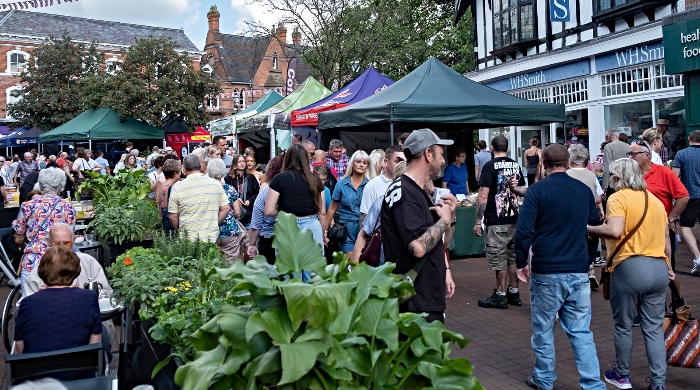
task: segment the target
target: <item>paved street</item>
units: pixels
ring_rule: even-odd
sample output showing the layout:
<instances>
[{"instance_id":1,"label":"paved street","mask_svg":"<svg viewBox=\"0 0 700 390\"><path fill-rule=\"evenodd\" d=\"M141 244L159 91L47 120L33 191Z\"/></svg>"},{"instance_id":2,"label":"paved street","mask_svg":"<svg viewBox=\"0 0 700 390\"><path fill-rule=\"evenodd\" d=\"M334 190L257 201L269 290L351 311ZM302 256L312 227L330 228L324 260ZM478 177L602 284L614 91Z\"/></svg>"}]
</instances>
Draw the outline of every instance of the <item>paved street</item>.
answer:
<instances>
[{"instance_id":1,"label":"paved street","mask_svg":"<svg viewBox=\"0 0 700 390\"><path fill-rule=\"evenodd\" d=\"M477 301L490 295L495 285L495 274L487 269L485 258L471 258L453 261L450 265L457 288L455 297L449 300L446 322L447 327L472 340L464 350L454 350L453 355L467 358L475 366L474 373L486 389L530 389L524 383L525 376L532 374L534 357L530 342L531 326L528 286L521 283L522 307L510 307L506 310L479 308ZM592 292L593 311L592 328L596 344L602 373L614 364L613 325L609 302L604 300L601 289ZM577 389L579 376L576 367L571 346L563 330L557 325L555 336L556 359L557 363L555 389ZM700 277L691 277L689 273L692 261L685 245L681 243L676 257L683 295L695 314L700 313ZM640 328L635 328L631 378L635 389L645 389L649 385L645 380L650 374ZM697 389L700 385L700 370L693 370L669 367L667 371L667 389ZM596 268L599 277L602 268ZM700 231L696 225L696 237ZM615 388L608 384L609 389Z\"/></svg>"}]
</instances>

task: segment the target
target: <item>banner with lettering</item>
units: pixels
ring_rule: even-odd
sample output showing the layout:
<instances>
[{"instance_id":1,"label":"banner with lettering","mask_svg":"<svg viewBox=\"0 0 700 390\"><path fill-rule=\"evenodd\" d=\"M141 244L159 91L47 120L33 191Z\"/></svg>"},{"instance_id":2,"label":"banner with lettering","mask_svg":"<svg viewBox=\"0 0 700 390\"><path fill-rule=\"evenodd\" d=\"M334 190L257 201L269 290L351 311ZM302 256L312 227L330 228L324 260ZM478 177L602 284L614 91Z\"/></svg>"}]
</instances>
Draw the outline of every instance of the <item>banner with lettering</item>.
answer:
<instances>
[{"instance_id":1,"label":"banner with lettering","mask_svg":"<svg viewBox=\"0 0 700 390\"><path fill-rule=\"evenodd\" d=\"M60 5L62 0L32 0L30 1L22 1L0 4L0 9L5 10L22 10L26 9L52 6L55 4ZM63 4L75 1L77 2L79 0L63 0Z\"/></svg>"},{"instance_id":2,"label":"banner with lettering","mask_svg":"<svg viewBox=\"0 0 700 390\"><path fill-rule=\"evenodd\" d=\"M288 65L287 71L286 90L285 96L286 96L293 92L296 88L295 84L296 76L296 67L297 59L298 58L294 57L289 60Z\"/></svg>"},{"instance_id":3,"label":"banner with lettering","mask_svg":"<svg viewBox=\"0 0 700 390\"><path fill-rule=\"evenodd\" d=\"M550 2L549 6L550 12L550 22L569 22L571 18L570 17L570 9L569 0L549 0Z\"/></svg>"}]
</instances>

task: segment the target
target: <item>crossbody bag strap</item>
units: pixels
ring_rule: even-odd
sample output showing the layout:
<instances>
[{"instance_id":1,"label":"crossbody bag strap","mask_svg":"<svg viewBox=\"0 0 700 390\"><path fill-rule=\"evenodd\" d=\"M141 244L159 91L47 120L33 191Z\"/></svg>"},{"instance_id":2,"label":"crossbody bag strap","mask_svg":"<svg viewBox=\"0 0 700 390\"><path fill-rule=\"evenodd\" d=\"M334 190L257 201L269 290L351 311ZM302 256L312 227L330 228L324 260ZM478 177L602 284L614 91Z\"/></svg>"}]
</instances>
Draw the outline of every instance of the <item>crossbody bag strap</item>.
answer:
<instances>
[{"instance_id":1,"label":"crossbody bag strap","mask_svg":"<svg viewBox=\"0 0 700 390\"><path fill-rule=\"evenodd\" d=\"M648 193L646 190L644 191L645 199L644 210L642 216L639 221L636 225L620 242L617 246L612 253L612 255L608 257L606 264L606 271L612 264L612 260L619 252L622 248L629 240L638 230L641 226L646 216L648 207Z\"/></svg>"},{"instance_id":2,"label":"crossbody bag strap","mask_svg":"<svg viewBox=\"0 0 700 390\"><path fill-rule=\"evenodd\" d=\"M245 173L243 176L244 183L243 184L242 194L239 194L239 196L241 196L243 201L245 202L247 197L246 192L247 192L248 182L247 176Z\"/></svg>"}]
</instances>

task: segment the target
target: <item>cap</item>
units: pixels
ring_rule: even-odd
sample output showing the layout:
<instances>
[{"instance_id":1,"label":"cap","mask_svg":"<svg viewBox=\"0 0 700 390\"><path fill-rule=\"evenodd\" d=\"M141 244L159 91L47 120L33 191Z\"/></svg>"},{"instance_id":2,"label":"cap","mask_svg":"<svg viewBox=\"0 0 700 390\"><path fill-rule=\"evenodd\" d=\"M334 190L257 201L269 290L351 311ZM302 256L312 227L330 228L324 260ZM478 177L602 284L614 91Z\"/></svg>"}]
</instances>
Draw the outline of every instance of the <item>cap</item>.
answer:
<instances>
[{"instance_id":1,"label":"cap","mask_svg":"<svg viewBox=\"0 0 700 390\"><path fill-rule=\"evenodd\" d=\"M441 145L445 146L454 144L453 140L440 139L432 130L425 128L424 129L414 130L405 141L404 146L404 153L408 151L411 155L415 155L425 149L434 145Z\"/></svg>"},{"instance_id":2,"label":"cap","mask_svg":"<svg viewBox=\"0 0 700 390\"><path fill-rule=\"evenodd\" d=\"M164 150L167 151L173 151L173 148L169 146L166 146Z\"/></svg>"},{"instance_id":3,"label":"cap","mask_svg":"<svg viewBox=\"0 0 700 390\"><path fill-rule=\"evenodd\" d=\"M670 121L669 120L664 118L661 118L657 120L657 125L665 126L669 126L670 125Z\"/></svg>"}]
</instances>

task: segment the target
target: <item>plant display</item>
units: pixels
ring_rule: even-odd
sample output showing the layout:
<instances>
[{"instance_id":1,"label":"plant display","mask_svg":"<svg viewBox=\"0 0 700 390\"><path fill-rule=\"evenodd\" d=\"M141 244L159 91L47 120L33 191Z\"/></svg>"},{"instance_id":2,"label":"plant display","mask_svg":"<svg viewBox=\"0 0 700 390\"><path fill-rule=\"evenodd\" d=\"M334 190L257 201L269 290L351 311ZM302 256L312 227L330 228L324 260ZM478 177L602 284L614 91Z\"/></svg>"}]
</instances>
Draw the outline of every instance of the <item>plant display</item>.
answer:
<instances>
[{"instance_id":1,"label":"plant display","mask_svg":"<svg viewBox=\"0 0 700 390\"><path fill-rule=\"evenodd\" d=\"M279 252L275 265L268 265L263 257L257 257L245 264L238 259L230 268L218 268L203 275L201 281L204 285L212 278L217 278L219 283L233 283L232 293L246 295L246 304L224 304L216 314L189 338L196 352L194 360L179 368L175 376L176 383L184 390L200 389L263 388L290 389L402 389L425 388L448 389L482 389L472 372L472 365L464 358L449 359L453 342L462 348L469 342L460 335L447 330L441 322L428 323L419 313L400 313L397 298L407 291L413 291L412 285L391 272L395 265L390 263L374 268L362 263L350 270L347 256L337 253L333 265L327 265L320 246L315 243L309 230L300 232L292 215L280 212L275 225L273 247ZM307 284L299 279L302 271L311 271L312 277Z\"/></svg>"},{"instance_id":2,"label":"plant display","mask_svg":"<svg viewBox=\"0 0 700 390\"><path fill-rule=\"evenodd\" d=\"M78 193L88 190L92 190L94 194L93 205L123 205L136 200L144 199L150 191L151 184L143 170L137 170L131 171L124 170L117 172L114 176L102 175L98 172L83 172L91 177L90 179L83 182L78 188Z\"/></svg>"},{"instance_id":3,"label":"plant display","mask_svg":"<svg viewBox=\"0 0 700 390\"><path fill-rule=\"evenodd\" d=\"M115 203L105 204L100 204L95 207L94 220L90 222L88 226L94 228L97 240L103 243L112 243L120 245L125 242L138 241L145 239L153 238L157 232L161 231L162 221L160 213L157 207L153 201L145 199L138 199L129 201L122 204Z\"/></svg>"},{"instance_id":4,"label":"plant display","mask_svg":"<svg viewBox=\"0 0 700 390\"><path fill-rule=\"evenodd\" d=\"M116 262L107 270L112 288L120 291L123 298L133 311L139 308L139 314L148 318L152 317L154 312L151 308L166 290L172 293L173 288L179 289L187 284L199 286L201 276L204 270L222 266L226 264L215 244L195 240L194 245L201 248L197 256L187 255L172 257L162 255L160 248L166 246L173 247L193 245L186 240L178 237L163 237L154 240L155 249L146 249L139 247L131 249L118 257ZM208 297L212 294L204 292Z\"/></svg>"}]
</instances>

